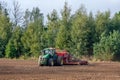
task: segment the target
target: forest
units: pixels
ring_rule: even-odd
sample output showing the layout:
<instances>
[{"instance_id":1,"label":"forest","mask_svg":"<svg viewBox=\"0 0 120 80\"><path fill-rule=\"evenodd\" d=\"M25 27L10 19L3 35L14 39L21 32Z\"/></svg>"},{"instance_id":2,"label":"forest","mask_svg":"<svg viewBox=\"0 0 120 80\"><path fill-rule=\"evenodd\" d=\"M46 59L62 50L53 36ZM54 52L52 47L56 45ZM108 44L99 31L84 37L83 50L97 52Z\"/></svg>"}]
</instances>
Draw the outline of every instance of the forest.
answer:
<instances>
[{"instance_id":1,"label":"forest","mask_svg":"<svg viewBox=\"0 0 120 80\"><path fill-rule=\"evenodd\" d=\"M80 5L79 9L77 10L73 13L71 13L72 9L71 8L67 2L65 2L63 7L59 13L56 9L55 11L55 9L46 16L42 13L38 7L34 7L32 10L26 9L22 16L21 13L20 6L18 2L13 2L14 9L12 13L12 18L14 19L11 19L11 15L9 12L8 8L1 2L0 3L0 57L3 58L16 58L25 57L23 58L30 57L36 57L36 58L40 55L40 51L45 48L50 47L59 48L63 50L64 49L68 51L72 54L80 58L80 57L85 56L94 58L97 60L102 60L106 61L111 60L119 60L120 58L120 12L116 12L112 17L110 10L102 12L98 10L96 14L92 12L87 12L87 10L84 5ZM45 24L44 19L46 17L47 17L47 21Z\"/></svg>"}]
</instances>

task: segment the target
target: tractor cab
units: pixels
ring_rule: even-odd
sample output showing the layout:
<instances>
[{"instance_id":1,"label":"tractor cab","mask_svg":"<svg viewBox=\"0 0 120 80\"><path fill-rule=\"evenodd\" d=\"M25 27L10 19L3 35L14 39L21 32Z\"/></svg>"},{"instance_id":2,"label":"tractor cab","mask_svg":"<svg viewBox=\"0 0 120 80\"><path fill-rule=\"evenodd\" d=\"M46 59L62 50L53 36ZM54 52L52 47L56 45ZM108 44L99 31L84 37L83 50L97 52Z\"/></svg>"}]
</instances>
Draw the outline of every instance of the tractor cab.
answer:
<instances>
[{"instance_id":1,"label":"tractor cab","mask_svg":"<svg viewBox=\"0 0 120 80\"><path fill-rule=\"evenodd\" d=\"M51 49L47 48L41 51L41 55L51 55L51 56L55 54L55 53L54 49Z\"/></svg>"}]
</instances>

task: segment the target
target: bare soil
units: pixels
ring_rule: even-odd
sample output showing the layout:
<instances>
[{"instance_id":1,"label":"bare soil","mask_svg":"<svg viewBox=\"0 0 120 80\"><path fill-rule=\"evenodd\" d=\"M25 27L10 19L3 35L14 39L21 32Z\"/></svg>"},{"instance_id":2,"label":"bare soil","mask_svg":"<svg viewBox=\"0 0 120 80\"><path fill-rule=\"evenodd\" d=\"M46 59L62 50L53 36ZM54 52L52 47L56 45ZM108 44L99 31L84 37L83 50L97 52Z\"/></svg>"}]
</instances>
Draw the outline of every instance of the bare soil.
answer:
<instances>
[{"instance_id":1,"label":"bare soil","mask_svg":"<svg viewBox=\"0 0 120 80\"><path fill-rule=\"evenodd\" d=\"M91 63L88 65L70 65L58 66L50 67L48 66L38 67L37 62L37 60L16 60L4 59L0 59L0 80L120 80L120 63L118 62L101 62Z\"/></svg>"}]
</instances>

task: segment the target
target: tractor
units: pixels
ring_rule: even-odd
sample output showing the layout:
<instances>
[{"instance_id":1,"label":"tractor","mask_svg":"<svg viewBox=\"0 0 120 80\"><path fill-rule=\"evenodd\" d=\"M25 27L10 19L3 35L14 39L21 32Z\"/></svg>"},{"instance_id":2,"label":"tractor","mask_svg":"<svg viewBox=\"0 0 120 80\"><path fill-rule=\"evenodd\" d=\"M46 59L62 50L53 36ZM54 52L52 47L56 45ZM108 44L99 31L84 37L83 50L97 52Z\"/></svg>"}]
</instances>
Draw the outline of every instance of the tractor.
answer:
<instances>
[{"instance_id":1,"label":"tractor","mask_svg":"<svg viewBox=\"0 0 120 80\"><path fill-rule=\"evenodd\" d=\"M76 58L68 52L66 50L62 50L53 48L46 48L41 51L41 55L39 56L38 63L39 66L56 66L69 65L73 65L78 64L82 65L86 65L89 63L87 61L83 61Z\"/></svg>"}]
</instances>

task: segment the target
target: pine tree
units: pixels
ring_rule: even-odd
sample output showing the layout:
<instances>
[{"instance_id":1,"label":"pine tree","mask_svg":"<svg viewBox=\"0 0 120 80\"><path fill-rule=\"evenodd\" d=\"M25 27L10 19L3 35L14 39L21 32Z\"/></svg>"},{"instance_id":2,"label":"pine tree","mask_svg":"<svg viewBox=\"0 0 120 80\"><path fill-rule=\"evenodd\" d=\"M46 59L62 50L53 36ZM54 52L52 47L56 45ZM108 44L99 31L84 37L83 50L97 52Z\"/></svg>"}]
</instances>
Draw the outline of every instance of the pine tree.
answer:
<instances>
[{"instance_id":1,"label":"pine tree","mask_svg":"<svg viewBox=\"0 0 120 80\"><path fill-rule=\"evenodd\" d=\"M57 36L57 34L59 30L59 18L56 10L53 10L52 13L47 15L48 20L47 27L48 28L46 34L46 42L48 42L44 45L47 45L49 47L55 47L55 40Z\"/></svg>"},{"instance_id":2,"label":"pine tree","mask_svg":"<svg viewBox=\"0 0 120 80\"><path fill-rule=\"evenodd\" d=\"M69 45L71 41L70 35L71 25L70 20L71 16L71 12L70 14L71 10L68 6L67 2L66 1L63 9L61 12L62 19L60 21L60 27L59 31L57 35L56 42L56 47L63 49L65 49L69 50L70 49L70 45Z\"/></svg>"},{"instance_id":3,"label":"pine tree","mask_svg":"<svg viewBox=\"0 0 120 80\"><path fill-rule=\"evenodd\" d=\"M89 30L90 30L88 26L87 25L88 18L87 15L85 7L82 5L81 6L76 12L77 13L75 13L73 18L74 18L72 22L72 27L71 34L73 46L72 45L73 49L73 54L74 52L76 56L81 56L79 55L87 54L87 48L88 42L87 41Z\"/></svg>"},{"instance_id":4,"label":"pine tree","mask_svg":"<svg viewBox=\"0 0 120 80\"><path fill-rule=\"evenodd\" d=\"M109 34L109 30L110 24L109 26L110 22L110 13L111 12L107 11L105 12L101 13L103 12L98 12L95 19L95 24L96 38L97 43L99 40L100 35L104 32L106 32L106 34Z\"/></svg>"},{"instance_id":5,"label":"pine tree","mask_svg":"<svg viewBox=\"0 0 120 80\"><path fill-rule=\"evenodd\" d=\"M119 57L120 57L120 53L118 52L120 52L119 47L120 49L120 34L119 36L120 32L119 31L115 31L114 29L114 31L109 33L109 35L105 35L107 34L105 32L101 34L100 41L100 42L94 44L94 54L95 58L102 60L115 60L113 59L117 60L116 59L120 60Z\"/></svg>"},{"instance_id":6,"label":"pine tree","mask_svg":"<svg viewBox=\"0 0 120 80\"><path fill-rule=\"evenodd\" d=\"M13 30L12 36L9 41L6 47L6 52L5 50L6 54L6 57L11 58L17 58L21 56L22 54L21 55L22 51L22 47L23 49L21 41L22 31L21 27L15 27L14 32Z\"/></svg>"},{"instance_id":7,"label":"pine tree","mask_svg":"<svg viewBox=\"0 0 120 80\"><path fill-rule=\"evenodd\" d=\"M0 57L4 57L5 55L5 51L6 47L5 47L7 44L11 36L12 27L10 21L9 16L8 18L8 14L5 14L8 12L5 10L8 10L4 8L1 4L0 2Z\"/></svg>"},{"instance_id":8,"label":"pine tree","mask_svg":"<svg viewBox=\"0 0 120 80\"><path fill-rule=\"evenodd\" d=\"M24 33L22 38L22 42L24 46L25 50L24 49L25 53L24 55L31 56L38 56L40 52L40 50L41 50L43 45L42 44L42 39L41 41L43 30L43 14L41 13L40 12L39 8L33 8L32 12L31 13L31 21L27 27L25 32Z\"/></svg>"},{"instance_id":9,"label":"pine tree","mask_svg":"<svg viewBox=\"0 0 120 80\"><path fill-rule=\"evenodd\" d=\"M112 22L111 26L112 24L111 31L114 30L119 30L120 32L120 12L117 13L116 12L112 19L111 24Z\"/></svg>"}]
</instances>

